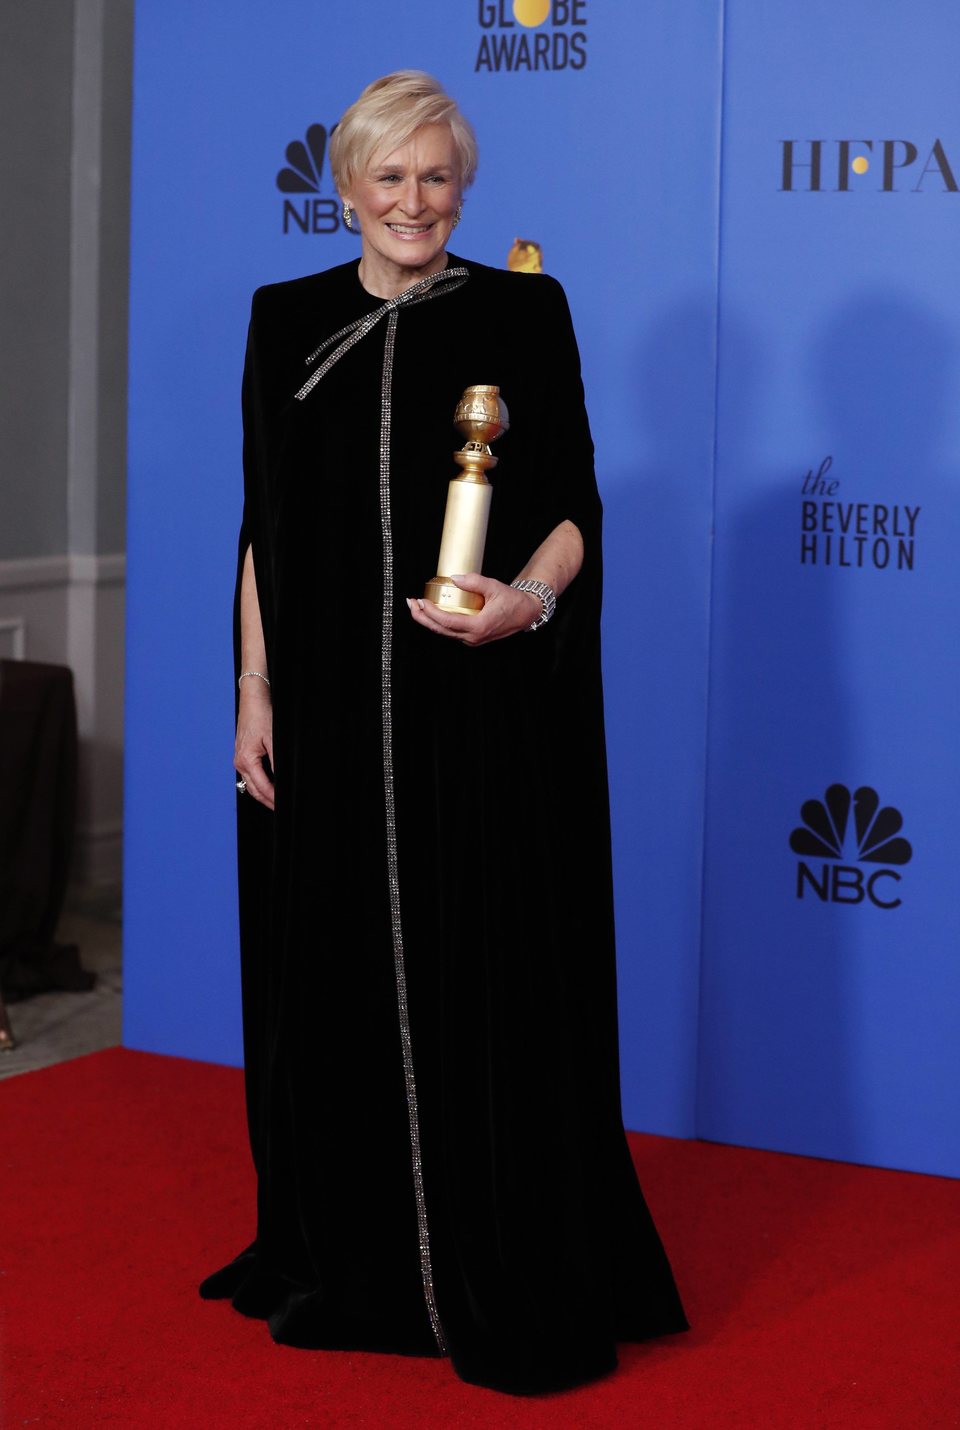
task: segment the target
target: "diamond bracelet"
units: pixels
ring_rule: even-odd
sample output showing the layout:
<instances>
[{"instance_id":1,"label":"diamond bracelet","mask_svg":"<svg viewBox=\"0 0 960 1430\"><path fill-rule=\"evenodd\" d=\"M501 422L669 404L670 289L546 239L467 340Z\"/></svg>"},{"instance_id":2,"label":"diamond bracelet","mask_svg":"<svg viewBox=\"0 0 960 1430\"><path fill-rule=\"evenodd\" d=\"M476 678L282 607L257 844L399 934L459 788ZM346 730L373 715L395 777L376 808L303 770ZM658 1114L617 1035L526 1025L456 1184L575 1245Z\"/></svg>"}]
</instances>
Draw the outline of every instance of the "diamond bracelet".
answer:
<instances>
[{"instance_id":1,"label":"diamond bracelet","mask_svg":"<svg viewBox=\"0 0 960 1430\"><path fill-rule=\"evenodd\" d=\"M556 605L556 592L545 582L530 578L519 578L511 582L511 587L518 590L528 592L538 597L541 601L543 609L541 616L525 629L533 632L552 618Z\"/></svg>"}]
</instances>

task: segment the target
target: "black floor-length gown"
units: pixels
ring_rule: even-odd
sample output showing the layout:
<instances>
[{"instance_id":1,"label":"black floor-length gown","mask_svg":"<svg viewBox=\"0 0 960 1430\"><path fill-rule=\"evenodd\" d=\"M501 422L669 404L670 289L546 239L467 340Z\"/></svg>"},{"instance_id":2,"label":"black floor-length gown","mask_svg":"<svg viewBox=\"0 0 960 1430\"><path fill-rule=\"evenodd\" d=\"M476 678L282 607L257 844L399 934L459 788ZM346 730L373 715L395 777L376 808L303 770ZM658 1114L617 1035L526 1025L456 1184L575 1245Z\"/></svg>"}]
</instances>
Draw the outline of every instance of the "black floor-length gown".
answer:
<instances>
[{"instance_id":1,"label":"black floor-length gown","mask_svg":"<svg viewBox=\"0 0 960 1430\"><path fill-rule=\"evenodd\" d=\"M238 809L246 1089L258 1191L256 1242L201 1288L268 1322L276 1341L302 1346L448 1355L463 1379L517 1394L554 1390L599 1376L616 1365L616 1340L638 1340L687 1328L669 1264L637 1182L622 1129L619 1090L609 824L599 654L600 512L575 339L562 289L551 277L511 274L451 257L444 273L388 304L363 290L355 262L256 292L244 378L245 502L239 558L252 541L273 697L276 815L245 798ZM500 440L484 572L508 583L561 520L574 520L584 537L585 563L547 626L472 650L415 625L404 602L434 573L456 434L451 415L465 387L495 382L509 407L511 430Z\"/></svg>"}]
</instances>

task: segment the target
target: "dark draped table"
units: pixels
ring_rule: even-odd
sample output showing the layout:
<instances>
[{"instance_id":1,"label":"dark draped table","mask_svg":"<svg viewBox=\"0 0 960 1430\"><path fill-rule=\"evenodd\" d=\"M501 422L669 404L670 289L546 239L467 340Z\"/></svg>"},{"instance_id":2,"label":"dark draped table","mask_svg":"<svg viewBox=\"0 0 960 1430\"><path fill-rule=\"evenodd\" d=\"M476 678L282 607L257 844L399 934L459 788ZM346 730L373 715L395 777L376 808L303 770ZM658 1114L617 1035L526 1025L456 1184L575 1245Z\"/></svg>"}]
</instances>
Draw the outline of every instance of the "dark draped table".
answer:
<instances>
[{"instance_id":1,"label":"dark draped table","mask_svg":"<svg viewBox=\"0 0 960 1430\"><path fill-rule=\"evenodd\" d=\"M72 672L67 667L28 661L0 660L0 995L8 1002L55 989L83 990L93 986L93 975L83 970L75 947L58 945L54 939L64 902L73 844L77 781L77 726Z\"/></svg>"}]
</instances>

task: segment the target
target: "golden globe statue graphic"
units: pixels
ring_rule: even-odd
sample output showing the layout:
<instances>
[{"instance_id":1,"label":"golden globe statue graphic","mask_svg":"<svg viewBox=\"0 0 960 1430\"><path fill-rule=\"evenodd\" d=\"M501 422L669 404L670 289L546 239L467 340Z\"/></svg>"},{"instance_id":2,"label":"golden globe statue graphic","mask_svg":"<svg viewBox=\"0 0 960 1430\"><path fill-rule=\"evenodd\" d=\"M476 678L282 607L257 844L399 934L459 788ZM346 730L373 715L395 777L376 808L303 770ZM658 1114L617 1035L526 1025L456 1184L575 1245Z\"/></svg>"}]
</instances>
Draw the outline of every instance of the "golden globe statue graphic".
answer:
<instances>
[{"instance_id":1,"label":"golden globe statue graphic","mask_svg":"<svg viewBox=\"0 0 960 1430\"><path fill-rule=\"evenodd\" d=\"M536 241L516 237L507 257L507 267L509 271L531 273L541 273L543 269L543 255L541 245Z\"/></svg>"},{"instance_id":2,"label":"golden globe statue graphic","mask_svg":"<svg viewBox=\"0 0 960 1430\"><path fill-rule=\"evenodd\" d=\"M454 425L468 440L453 458L462 469L461 474L450 481L436 575L425 585L424 596L445 610L461 614L475 614L484 606L482 594L461 590L451 578L456 573L481 572L492 494L486 473L499 463L488 445L509 429L508 411L496 385L474 385L466 389L455 410Z\"/></svg>"}]
</instances>

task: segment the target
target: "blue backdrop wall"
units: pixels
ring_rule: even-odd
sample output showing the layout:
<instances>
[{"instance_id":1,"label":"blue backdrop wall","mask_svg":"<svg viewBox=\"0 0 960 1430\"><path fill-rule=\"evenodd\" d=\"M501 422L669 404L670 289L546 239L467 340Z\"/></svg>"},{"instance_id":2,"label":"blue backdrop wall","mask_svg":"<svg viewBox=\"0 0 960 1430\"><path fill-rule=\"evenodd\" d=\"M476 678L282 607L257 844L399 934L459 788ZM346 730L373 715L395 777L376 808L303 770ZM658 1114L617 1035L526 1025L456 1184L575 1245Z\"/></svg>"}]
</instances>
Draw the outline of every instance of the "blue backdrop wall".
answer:
<instances>
[{"instance_id":1,"label":"blue backdrop wall","mask_svg":"<svg viewBox=\"0 0 960 1430\"><path fill-rule=\"evenodd\" d=\"M956 615L960 602L957 381L960 304L955 248L960 224L960 93L952 77L960 40L960 14L930 0L906 7L831 0L749 5L733 0L727 26L721 227L719 386L707 847L697 1128L703 1137L954 1174L960 1171L960 1117L957 1112L960 912L955 892L960 693Z\"/></svg>"},{"instance_id":2,"label":"blue backdrop wall","mask_svg":"<svg viewBox=\"0 0 960 1430\"><path fill-rule=\"evenodd\" d=\"M604 642L615 847L625 1121L633 1127L937 1170L960 1170L959 1136L946 1111L956 1043L956 930L947 874L957 782L955 642L948 640L957 423L947 406L960 321L947 253L960 208L948 162L960 163L957 105L934 101L944 23L930 0L903 19L865 4L788 6L716 0L610 5L594 0L425 0L320 11L297 0L271 4L137 0L131 346L125 1041L137 1047L235 1063L241 1055L233 861L232 694L229 629L239 496L239 375L252 288L343 261L360 247L341 226L329 171L321 159L310 192L281 193L276 182L288 146L315 124L330 128L367 79L402 65L430 69L455 93L478 128L482 166L457 237L457 250L501 266L516 235L542 243L546 268L566 285L579 333L606 514L607 589ZM841 839L841 785L855 804Z\"/></svg>"}]
</instances>

